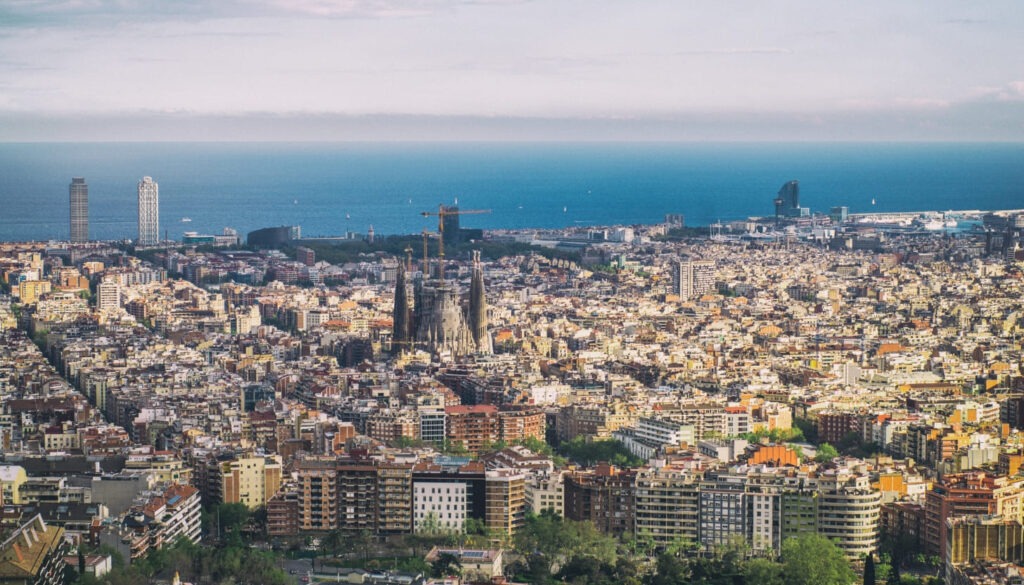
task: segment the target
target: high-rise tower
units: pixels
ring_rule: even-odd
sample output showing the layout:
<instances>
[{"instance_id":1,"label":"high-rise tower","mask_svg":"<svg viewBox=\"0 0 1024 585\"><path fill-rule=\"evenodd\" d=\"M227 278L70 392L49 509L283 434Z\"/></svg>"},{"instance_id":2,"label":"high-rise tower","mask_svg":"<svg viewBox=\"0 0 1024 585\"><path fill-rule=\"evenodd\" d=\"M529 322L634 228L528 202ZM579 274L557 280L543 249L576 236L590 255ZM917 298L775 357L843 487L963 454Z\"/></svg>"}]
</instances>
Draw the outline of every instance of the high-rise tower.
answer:
<instances>
[{"instance_id":1,"label":"high-rise tower","mask_svg":"<svg viewBox=\"0 0 1024 585\"><path fill-rule=\"evenodd\" d=\"M470 286L469 313L469 324L478 353L487 354L492 353L492 345L487 326L487 309L483 277L483 271L480 259L480 251L474 250L473 258L472 276Z\"/></svg>"},{"instance_id":2,"label":"high-rise tower","mask_svg":"<svg viewBox=\"0 0 1024 585\"><path fill-rule=\"evenodd\" d=\"M442 225L443 239L444 245L453 245L459 243L460 219L459 207L456 205L451 206L442 206L441 211L442 215L441 219Z\"/></svg>"},{"instance_id":3,"label":"high-rise tower","mask_svg":"<svg viewBox=\"0 0 1024 585\"><path fill-rule=\"evenodd\" d=\"M714 287L715 279L715 262L706 260L683 259L673 265L672 278L672 286L671 293L677 295L684 301L709 291Z\"/></svg>"},{"instance_id":4,"label":"high-rise tower","mask_svg":"<svg viewBox=\"0 0 1024 585\"><path fill-rule=\"evenodd\" d=\"M142 246L155 245L159 242L159 207L158 184L150 177L146 176L138 183L138 237L137 244Z\"/></svg>"},{"instance_id":5,"label":"high-rise tower","mask_svg":"<svg viewBox=\"0 0 1024 585\"><path fill-rule=\"evenodd\" d=\"M782 185L774 201L776 218L800 217L803 213L800 207L799 196L799 182L796 180L791 180Z\"/></svg>"},{"instance_id":6,"label":"high-rise tower","mask_svg":"<svg viewBox=\"0 0 1024 585\"><path fill-rule=\"evenodd\" d=\"M70 238L71 242L85 242L89 239L88 206L88 187L84 178L78 177L74 177L69 186L70 216Z\"/></svg>"}]
</instances>

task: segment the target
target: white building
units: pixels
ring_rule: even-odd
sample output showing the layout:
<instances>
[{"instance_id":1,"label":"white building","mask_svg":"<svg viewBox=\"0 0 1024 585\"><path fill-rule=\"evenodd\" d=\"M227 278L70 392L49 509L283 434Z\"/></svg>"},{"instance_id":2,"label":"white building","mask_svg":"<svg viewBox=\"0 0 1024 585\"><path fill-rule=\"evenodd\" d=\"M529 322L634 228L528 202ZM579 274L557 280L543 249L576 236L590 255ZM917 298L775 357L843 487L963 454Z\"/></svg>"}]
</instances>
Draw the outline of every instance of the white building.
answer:
<instances>
[{"instance_id":1,"label":"white building","mask_svg":"<svg viewBox=\"0 0 1024 585\"><path fill-rule=\"evenodd\" d=\"M159 232L159 207L158 184L150 177L146 176L138 183L138 237L137 244L141 246L148 246L155 245L160 241Z\"/></svg>"},{"instance_id":2,"label":"white building","mask_svg":"<svg viewBox=\"0 0 1024 585\"><path fill-rule=\"evenodd\" d=\"M564 476L560 471L555 473L533 476L527 482L525 488L525 496L527 509L534 514L539 514L546 509L551 510L559 516L564 516Z\"/></svg>"},{"instance_id":3,"label":"white building","mask_svg":"<svg viewBox=\"0 0 1024 585\"><path fill-rule=\"evenodd\" d=\"M413 494L414 522L414 531L437 530L459 532L463 532L466 515L466 484L462 482L423 482L414 484Z\"/></svg>"},{"instance_id":4,"label":"white building","mask_svg":"<svg viewBox=\"0 0 1024 585\"><path fill-rule=\"evenodd\" d=\"M105 280L97 285L96 300L96 310L101 311L119 308L121 305L121 286L118 282L113 280L107 281Z\"/></svg>"}]
</instances>

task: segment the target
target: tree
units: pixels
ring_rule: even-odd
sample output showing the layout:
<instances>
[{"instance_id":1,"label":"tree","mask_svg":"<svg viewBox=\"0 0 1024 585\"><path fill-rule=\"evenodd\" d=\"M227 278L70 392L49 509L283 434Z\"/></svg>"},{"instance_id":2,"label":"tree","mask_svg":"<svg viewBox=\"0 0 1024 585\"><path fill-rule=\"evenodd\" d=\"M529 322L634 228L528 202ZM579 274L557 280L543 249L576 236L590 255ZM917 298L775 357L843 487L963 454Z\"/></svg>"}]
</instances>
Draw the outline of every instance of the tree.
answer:
<instances>
[{"instance_id":1,"label":"tree","mask_svg":"<svg viewBox=\"0 0 1024 585\"><path fill-rule=\"evenodd\" d=\"M814 460L820 463L826 463L831 462L834 458L839 456L838 452L830 443L822 443L819 448Z\"/></svg>"},{"instance_id":2,"label":"tree","mask_svg":"<svg viewBox=\"0 0 1024 585\"><path fill-rule=\"evenodd\" d=\"M863 581L864 585L875 585L876 581L876 575L874 557L873 553L868 555L865 561Z\"/></svg>"},{"instance_id":3,"label":"tree","mask_svg":"<svg viewBox=\"0 0 1024 585\"><path fill-rule=\"evenodd\" d=\"M330 554L335 555L339 553L347 544L347 540L342 531L338 529L334 529L327 533L323 539L321 544L324 551Z\"/></svg>"},{"instance_id":4,"label":"tree","mask_svg":"<svg viewBox=\"0 0 1024 585\"><path fill-rule=\"evenodd\" d=\"M540 515L528 515L524 527L515 535L515 549L527 558L531 573L537 577L545 576L550 577L553 568L556 564L568 561L575 557L590 557L609 565L614 564L616 560L616 541L611 537L601 534L591 522L578 522L564 519L548 510L544 510Z\"/></svg>"},{"instance_id":5,"label":"tree","mask_svg":"<svg viewBox=\"0 0 1024 585\"><path fill-rule=\"evenodd\" d=\"M453 575L458 576L462 574L462 567L458 557L451 553L444 552L439 554L437 558L431 563L431 570L433 577L438 578Z\"/></svg>"},{"instance_id":6,"label":"tree","mask_svg":"<svg viewBox=\"0 0 1024 585\"><path fill-rule=\"evenodd\" d=\"M849 585L855 580L855 575L842 551L830 539L814 534L807 534L787 539L782 546L783 576L787 585Z\"/></svg>"},{"instance_id":7,"label":"tree","mask_svg":"<svg viewBox=\"0 0 1024 585\"><path fill-rule=\"evenodd\" d=\"M783 566L780 564L767 559L759 558L748 562L745 567L745 581L746 585L786 585L783 575Z\"/></svg>"}]
</instances>

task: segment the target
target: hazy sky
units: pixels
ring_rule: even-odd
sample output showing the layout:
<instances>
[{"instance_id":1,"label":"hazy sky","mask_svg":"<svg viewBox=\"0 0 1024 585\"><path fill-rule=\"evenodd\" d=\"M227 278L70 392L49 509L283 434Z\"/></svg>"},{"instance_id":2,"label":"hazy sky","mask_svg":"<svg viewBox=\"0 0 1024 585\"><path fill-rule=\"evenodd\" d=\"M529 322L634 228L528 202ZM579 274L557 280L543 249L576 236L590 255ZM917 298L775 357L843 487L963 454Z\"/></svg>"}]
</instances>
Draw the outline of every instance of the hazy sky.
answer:
<instances>
[{"instance_id":1,"label":"hazy sky","mask_svg":"<svg viewBox=\"0 0 1024 585\"><path fill-rule=\"evenodd\" d=\"M1024 140L1024 3L1020 0L823 1L535 0L1 0L0 5L0 140L106 139L465 139L840 140Z\"/></svg>"}]
</instances>

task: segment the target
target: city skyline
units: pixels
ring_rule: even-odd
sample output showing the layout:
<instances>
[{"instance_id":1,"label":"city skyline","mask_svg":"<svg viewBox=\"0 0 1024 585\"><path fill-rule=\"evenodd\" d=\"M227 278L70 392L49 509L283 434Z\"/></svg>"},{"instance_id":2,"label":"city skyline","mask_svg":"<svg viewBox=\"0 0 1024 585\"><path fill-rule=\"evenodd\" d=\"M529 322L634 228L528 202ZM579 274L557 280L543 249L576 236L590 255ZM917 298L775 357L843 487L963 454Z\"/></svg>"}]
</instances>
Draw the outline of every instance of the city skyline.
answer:
<instances>
[{"instance_id":1,"label":"city skyline","mask_svg":"<svg viewBox=\"0 0 1024 585\"><path fill-rule=\"evenodd\" d=\"M138 140L137 127L147 127L147 140L933 140L1019 141L1024 139L1024 79L1021 66L1023 11L1009 0L971 6L949 1L824 6L804 1L764 3L742 9L710 3L649 2L626 5L611 3L430 0L408 3L383 0L266 2L184 2L172 11L153 1L16 3L0 7L0 75L0 140Z\"/></svg>"}]
</instances>

